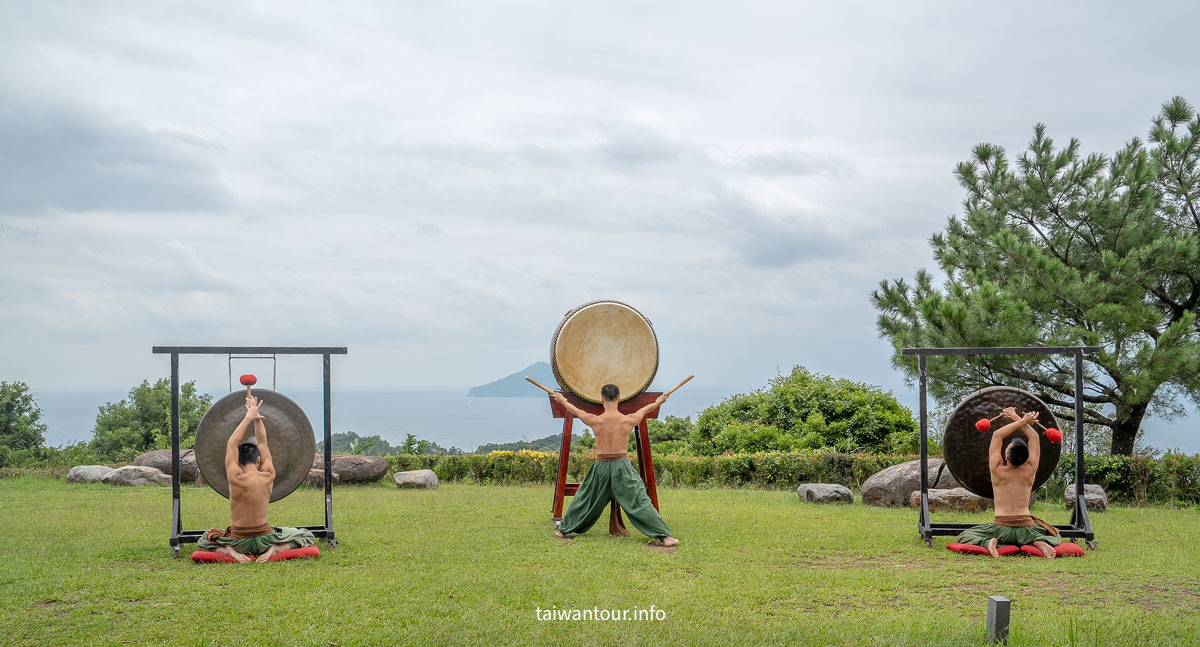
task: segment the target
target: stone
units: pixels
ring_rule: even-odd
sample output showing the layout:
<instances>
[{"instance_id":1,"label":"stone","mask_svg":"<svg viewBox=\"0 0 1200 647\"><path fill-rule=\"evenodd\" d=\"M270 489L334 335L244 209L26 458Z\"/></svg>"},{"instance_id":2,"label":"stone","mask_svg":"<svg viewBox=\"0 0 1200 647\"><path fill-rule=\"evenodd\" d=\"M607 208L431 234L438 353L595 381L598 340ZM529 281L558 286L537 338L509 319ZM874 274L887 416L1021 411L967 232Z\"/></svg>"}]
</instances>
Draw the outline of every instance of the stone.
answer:
<instances>
[{"instance_id":1,"label":"stone","mask_svg":"<svg viewBox=\"0 0 1200 647\"><path fill-rule=\"evenodd\" d=\"M802 501L813 503L853 503L853 495L850 489L840 484L806 483L799 486L796 492Z\"/></svg>"},{"instance_id":2,"label":"stone","mask_svg":"<svg viewBox=\"0 0 1200 647\"><path fill-rule=\"evenodd\" d=\"M310 470L303 484L310 487L320 488L324 489L324 470L323 467L319 469L314 468ZM335 471L330 471L333 486L339 485L341 481L339 473Z\"/></svg>"},{"instance_id":3,"label":"stone","mask_svg":"<svg viewBox=\"0 0 1200 647\"><path fill-rule=\"evenodd\" d=\"M101 479L101 482L112 485L126 485L130 486L149 485L171 485L171 477L156 468L146 466L128 465L114 470Z\"/></svg>"},{"instance_id":4,"label":"stone","mask_svg":"<svg viewBox=\"0 0 1200 647\"><path fill-rule=\"evenodd\" d=\"M972 493L964 488L958 487L946 489L930 489L928 493L929 507L930 511L952 511L973 513L987 510L992 508L993 503L992 499L981 497ZM920 508L921 497L919 489L911 494L909 503L910 507Z\"/></svg>"},{"instance_id":5,"label":"stone","mask_svg":"<svg viewBox=\"0 0 1200 647\"><path fill-rule=\"evenodd\" d=\"M1084 497L1086 506L1089 511L1105 511L1107 506L1107 497L1106 493L1101 486L1094 484L1084 484ZM1073 509L1075 497L1075 484L1068 484L1064 494L1064 499L1067 509Z\"/></svg>"},{"instance_id":6,"label":"stone","mask_svg":"<svg viewBox=\"0 0 1200 647\"><path fill-rule=\"evenodd\" d=\"M399 488L438 489L439 483L436 473L432 470L426 469L398 472L394 475L394 482Z\"/></svg>"},{"instance_id":7,"label":"stone","mask_svg":"<svg viewBox=\"0 0 1200 647\"><path fill-rule=\"evenodd\" d=\"M339 475L341 482L373 482L382 479L388 471L388 460L383 457L359 455L333 455L331 458L332 470ZM312 469L324 470L324 454L319 451L314 457Z\"/></svg>"},{"instance_id":8,"label":"stone","mask_svg":"<svg viewBox=\"0 0 1200 647\"><path fill-rule=\"evenodd\" d=\"M161 449L147 452L139 455L131 463L136 466L143 466L155 468L167 475L171 475L171 449ZM180 450L180 483L197 481L198 470L194 451L193 449Z\"/></svg>"},{"instance_id":9,"label":"stone","mask_svg":"<svg viewBox=\"0 0 1200 647\"><path fill-rule=\"evenodd\" d=\"M75 466L67 473L66 480L69 483L92 482L99 482L106 476L115 470L110 467L102 465L87 465L85 466Z\"/></svg>"},{"instance_id":10,"label":"stone","mask_svg":"<svg viewBox=\"0 0 1200 647\"><path fill-rule=\"evenodd\" d=\"M866 479L861 486L861 493L863 502L870 505L892 507L903 507L909 505L911 493L920 491L920 459L899 464L886 468ZM949 489L963 487L952 475L941 458L928 458L928 488L933 489Z\"/></svg>"}]
</instances>

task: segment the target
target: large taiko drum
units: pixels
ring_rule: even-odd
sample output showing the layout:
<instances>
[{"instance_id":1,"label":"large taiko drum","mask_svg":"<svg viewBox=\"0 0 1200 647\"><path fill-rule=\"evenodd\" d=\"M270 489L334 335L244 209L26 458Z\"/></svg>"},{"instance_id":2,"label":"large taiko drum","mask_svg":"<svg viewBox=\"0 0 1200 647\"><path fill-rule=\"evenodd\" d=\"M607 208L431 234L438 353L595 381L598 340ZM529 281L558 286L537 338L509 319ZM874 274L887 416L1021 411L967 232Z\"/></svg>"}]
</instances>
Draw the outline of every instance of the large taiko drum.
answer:
<instances>
[{"instance_id":1,"label":"large taiko drum","mask_svg":"<svg viewBox=\"0 0 1200 647\"><path fill-rule=\"evenodd\" d=\"M995 422L988 432L981 433L974 424L981 419L989 419L1000 414L1005 407L1014 407L1018 413L1039 412L1039 422L1047 428L1057 428L1057 422L1051 410L1043 401L1031 393L1014 387L994 386L975 392L963 400L948 417L943 438L943 450L945 465L957 481L974 494L991 499L993 494L988 455L992 434L1009 422L1002 418ZM1037 490L1050 478L1059 461L1062 444L1049 441L1044 433L1040 433L1040 460L1032 489ZM1025 437L1018 431L1006 438L1001 450L1005 452L1012 439Z\"/></svg>"},{"instance_id":2,"label":"large taiko drum","mask_svg":"<svg viewBox=\"0 0 1200 647\"><path fill-rule=\"evenodd\" d=\"M269 447L276 473L270 500L274 502L285 497L297 488L309 474L315 454L315 436L310 422L300 406L289 398L273 390L254 388L251 395L261 400L260 412L263 416ZM197 427L194 449L198 468L207 484L224 497L229 498L229 488L225 468L226 446L235 429L245 416L245 391L237 391L221 398L212 405ZM243 438L243 442L257 442L252 424Z\"/></svg>"},{"instance_id":3,"label":"large taiko drum","mask_svg":"<svg viewBox=\"0 0 1200 647\"><path fill-rule=\"evenodd\" d=\"M555 331L551 345L551 365L558 384L586 401L601 403L601 388L607 384L615 384L620 390L620 401L628 400L648 389L658 370L658 344L651 322L633 307L616 301L593 301L577 307L566 314Z\"/></svg>"}]
</instances>

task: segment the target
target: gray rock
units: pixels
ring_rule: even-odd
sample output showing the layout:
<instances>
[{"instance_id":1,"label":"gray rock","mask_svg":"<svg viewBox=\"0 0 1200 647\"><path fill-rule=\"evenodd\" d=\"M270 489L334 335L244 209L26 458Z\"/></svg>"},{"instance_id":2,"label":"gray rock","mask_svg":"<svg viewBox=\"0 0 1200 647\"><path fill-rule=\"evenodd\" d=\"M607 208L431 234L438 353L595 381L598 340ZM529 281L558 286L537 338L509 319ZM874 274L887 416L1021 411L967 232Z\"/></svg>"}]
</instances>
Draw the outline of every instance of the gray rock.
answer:
<instances>
[{"instance_id":1,"label":"gray rock","mask_svg":"<svg viewBox=\"0 0 1200 647\"><path fill-rule=\"evenodd\" d=\"M928 494L930 511L980 512L992 508L993 503L992 499L981 497L970 492L964 488L957 487L946 489L929 489ZM916 508L920 507L921 498L919 489L911 494L909 503L910 507Z\"/></svg>"},{"instance_id":2,"label":"gray rock","mask_svg":"<svg viewBox=\"0 0 1200 647\"><path fill-rule=\"evenodd\" d=\"M310 487L324 488L324 477L325 473L323 467L321 469L311 468L303 484ZM336 486L340 484L341 480L339 473L335 471L331 471L332 486Z\"/></svg>"},{"instance_id":3,"label":"gray rock","mask_svg":"<svg viewBox=\"0 0 1200 647\"><path fill-rule=\"evenodd\" d=\"M380 480L385 476L388 469L387 459L382 457L359 455L333 455L331 458L332 470L338 474L342 482L372 482ZM319 452L314 457L312 469L324 470L324 454Z\"/></svg>"},{"instance_id":4,"label":"gray rock","mask_svg":"<svg viewBox=\"0 0 1200 647\"><path fill-rule=\"evenodd\" d=\"M167 475L171 475L171 449L161 449L148 452L138 455L131 463L136 466L145 466L155 468ZM180 481L189 483L197 481L198 470L194 450L188 449L180 451Z\"/></svg>"},{"instance_id":5,"label":"gray rock","mask_svg":"<svg viewBox=\"0 0 1200 647\"><path fill-rule=\"evenodd\" d=\"M101 479L101 482L112 485L127 485L131 486L148 485L171 485L171 477L156 468L146 466L128 465L114 470Z\"/></svg>"},{"instance_id":6,"label":"gray rock","mask_svg":"<svg viewBox=\"0 0 1200 647\"><path fill-rule=\"evenodd\" d=\"M912 492L920 490L920 463L919 459L888 467L865 480L861 487L861 494L864 503L877 506L900 507L909 505ZM949 489L962 487L952 475L941 458L928 458L928 488L933 489Z\"/></svg>"},{"instance_id":7,"label":"gray rock","mask_svg":"<svg viewBox=\"0 0 1200 647\"><path fill-rule=\"evenodd\" d=\"M1105 511L1107 506L1107 497L1106 493L1101 486L1094 484L1084 484L1084 498L1088 511ZM1067 509L1073 509L1075 497L1075 484L1068 484L1064 494L1064 499Z\"/></svg>"},{"instance_id":8,"label":"gray rock","mask_svg":"<svg viewBox=\"0 0 1200 647\"><path fill-rule=\"evenodd\" d=\"M808 483L799 485L797 493L801 500L811 503L853 503L853 496L850 489L840 484Z\"/></svg>"},{"instance_id":9,"label":"gray rock","mask_svg":"<svg viewBox=\"0 0 1200 647\"><path fill-rule=\"evenodd\" d=\"M115 470L110 467L102 465L87 465L85 466L75 466L67 473L66 480L68 483L91 482L99 482L106 476Z\"/></svg>"},{"instance_id":10,"label":"gray rock","mask_svg":"<svg viewBox=\"0 0 1200 647\"><path fill-rule=\"evenodd\" d=\"M394 477L394 481L396 485L402 488L411 488L438 489L439 483L436 473L432 470L426 469L418 470L397 472Z\"/></svg>"}]
</instances>

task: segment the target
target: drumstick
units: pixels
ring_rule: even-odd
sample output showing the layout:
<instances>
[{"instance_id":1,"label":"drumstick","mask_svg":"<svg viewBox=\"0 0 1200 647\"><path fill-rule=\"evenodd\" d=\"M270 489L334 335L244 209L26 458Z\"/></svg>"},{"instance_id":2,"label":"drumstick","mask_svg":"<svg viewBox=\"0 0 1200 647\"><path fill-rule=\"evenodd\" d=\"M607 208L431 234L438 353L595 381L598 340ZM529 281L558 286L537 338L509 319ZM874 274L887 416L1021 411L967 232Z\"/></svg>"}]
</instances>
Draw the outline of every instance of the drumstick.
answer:
<instances>
[{"instance_id":1,"label":"drumstick","mask_svg":"<svg viewBox=\"0 0 1200 647\"><path fill-rule=\"evenodd\" d=\"M689 381L694 378L694 374L690 375L682 381L675 387L666 393L665 396L669 396Z\"/></svg>"},{"instance_id":2,"label":"drumstick","mask_svg":"<svg viewBox=\"0 0 1200 647\"><path fill-rule=\"evenodd\" d=\"M538 382L527 376L524 379L543 390L547 393L553 395L555 392L543 385Z\"/></svg>"}]
</instances>

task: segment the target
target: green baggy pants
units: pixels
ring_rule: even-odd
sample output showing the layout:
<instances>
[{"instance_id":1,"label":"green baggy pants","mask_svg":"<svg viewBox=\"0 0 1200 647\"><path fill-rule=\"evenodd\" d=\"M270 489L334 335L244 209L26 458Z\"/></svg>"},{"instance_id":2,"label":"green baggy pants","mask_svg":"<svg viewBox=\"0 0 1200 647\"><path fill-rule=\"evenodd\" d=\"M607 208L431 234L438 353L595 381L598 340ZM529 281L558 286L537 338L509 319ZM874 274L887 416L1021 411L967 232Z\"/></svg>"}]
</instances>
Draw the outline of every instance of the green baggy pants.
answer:
<instances>
[{"instance_id":1,"label":"green baggy pants","mask_svg":"<svg viewBox=\"0 0 1200 647\"><path fill-rule=\"evenodd\" d=\"M204 535L197 540L197 546L200 550L213 551L221 547L229 547L242 554L254 556L262 554L274 544L290 543L292 548L300 548L315 545L315 538L311 531L302 528L282 527L274 527L272 532L262 536L238 539L227 537L217 538L215 542L208 540Z\"/></svg>"},{"instance_id":2,"label":"green baggy pants","mask_svg":"<svg viewBox=\"0 0 1200 647\"><path fill-rule=\"evenodd\" d=\"M588 471L561 522L559 529L563 534L587 532L599 518L610 501L615 500L624 510L635 528L647 536L660 539L670 536L670 530L654 507L637 472L628 458L595 462Z\"/></svg>"},{"instance_id":3,"label":"green baggy pants","mask_svg":"<svg viewBox=\"0 0 1200 647\"><path fill-rule=\"evenodd\" d=\"M1041 526L1025 527L1012 527L1000 526L989 523L975 526L963 531L957 538L958 543L979 545L984 547L990 539L994 538L998 539L998 545L1031 545L1037 541L1043 541L1052 546L1056 546L1062 543L1061 539L1048 533Z\"/></svg>"}]
</instances>

